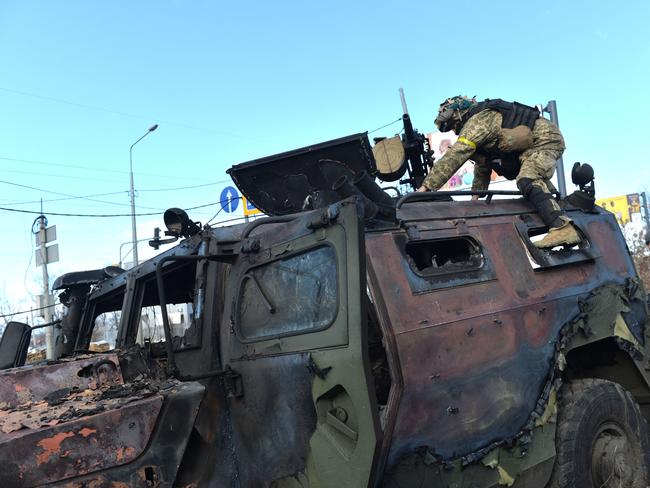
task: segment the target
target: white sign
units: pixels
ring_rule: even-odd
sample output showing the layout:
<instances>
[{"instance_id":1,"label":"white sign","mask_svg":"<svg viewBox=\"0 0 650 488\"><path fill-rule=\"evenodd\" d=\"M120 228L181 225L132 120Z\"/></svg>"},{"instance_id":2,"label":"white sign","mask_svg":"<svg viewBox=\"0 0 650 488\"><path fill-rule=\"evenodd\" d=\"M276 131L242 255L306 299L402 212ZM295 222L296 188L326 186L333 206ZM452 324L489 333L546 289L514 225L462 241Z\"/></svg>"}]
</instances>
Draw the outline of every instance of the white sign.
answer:
<instances>
[{"instance_id":1,"label":"white sign","mask_svg":"<svg viewBox=\"0 0 650 488\"><path fill-rule=\"evenodd\" d=\"M59 261L59 251L58 244L55 244L45 248L46 254L46 264L53 263ZM41 247L35 251L36 261L36 266L41 266L43 263Z\"/></svg>"}]
</instances>

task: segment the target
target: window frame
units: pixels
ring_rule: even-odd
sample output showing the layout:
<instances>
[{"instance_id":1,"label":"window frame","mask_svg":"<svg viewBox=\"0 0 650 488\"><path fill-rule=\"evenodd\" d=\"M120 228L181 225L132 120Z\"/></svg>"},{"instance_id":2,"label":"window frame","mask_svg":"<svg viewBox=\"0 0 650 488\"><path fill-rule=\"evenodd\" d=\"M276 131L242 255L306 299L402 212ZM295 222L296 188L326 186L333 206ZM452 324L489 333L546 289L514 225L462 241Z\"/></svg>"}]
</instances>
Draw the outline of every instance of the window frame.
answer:
<instances>
[{"instance_id":1,"label":"window frame","mask_svg":"<svg viewBox=\"0 0 650 488\"><path fill-rule=\"evenodd\" d=\"M84 311L80 322L82 330L79 334L75 346L75 350L88 350L92 341L92 336L96 325L96 320L102 313L115 312L119 310L106 310L98 313L98 309L101 304L112 299L117 296L121 296L120 320L117 326L117 332L115 344L112 350L119 348L120 340L120 331L124 325L125 317L125 306L127 299L127 291L126 286L121 286L116 289L92 298L88 301L88 305Z\"/></svg>"},{"instance_id":2,"label":"window frame","mask_svg":"<svg viewBox=\"0 0 650 488\"><path fill-rule=\"evenodd\" d=\"M545 252L536 247L530 238L529 233L539 231L548 232L548 227L541 225L533 225L522 222L514 224L521 241L525 248L529 257L537 266L536 268L531 262L531 267L534 272L538 272L572 264L593 261L601 255L592 244L588 235L580 225L573 221L573 224L582 238L579 249L573 250Z\"/></svg>"},{"instance_id":3,"label":"window frame","mask_svg":"<svg viewBox=\"0 0 650 488\"><path fill-rule=\"evenodd\" d=\"M128 346L135 345L143 308L161 306L157 297L155 304L143 306L146 288L150 283L157 287L156 277L155 273L150 273L136 278L133 293L133 301L130 308L131 312L129 318L129 333ZM175 354L183 353L185 351L193 350L202 348L203 342L203 335L205 308L205 293L203 293L203 313L198 322L196 337L197 337L196 343L179 348L174 349ZM195 271L193 280L195 284L200 273L205 276L206 270L197 262L191 262L189 263L180 261L163 267L163 276L173 273L184 266L195 266ZM191 303L195 312L196 309L194 302L197 298L197 290L194 289L191 302L182 302L184 304ZM151 343L158 345L165 345L166 338L164 340ZM169 302L169 295L166 306L181 304L181 302L177 303ZM191 324L185 331L192 327ZM206 280L203 280L204 288Z\"/></svg>"},{"instance_id":4,"label":"window frame","mask_svg":"<svg viewBox=\"0 0 650 488\"><path fill-rule=\"evenodd\" d=\"M413 295L421 294L443 289L466 285L481 283L498 279L488 252L477 237L469 233L444 235L432 237L409 238L406 233L394 234L394 241L401 254L402 265L408 280ZM440 241L461 240L467 240L477 246L483 258L481 266L460 270L451 270L433 274L422 273L411 264L412 258L406 251L407 244L421 243L423 244Z\"/></svg>"},{"instance_id":5,"label":"window frame","mask_svg":"<svg viewBox=\"0 0 650 488\"><path fill-rule=\"evenodd\" d=\"M234 324L233 329L238 341L245 345L250 344L315 333L321 332L330 329L336 322L339 314L341 294L341 283L339 261L339 256L336 247L329 242L325 242L301 248L293 252L280 255L268 260L257 262L250 266L246 267L240 275L237 285L237 292L235 296L233 314L233 320ZM285 261L299 255L305 254L321 248L328 248L333 251L336 276L336 293L333 318L326 325L318 327L261 336L253 338L247 338L242 332L240 310L244 282L249 279L250 273L254 269L269 265L279 261Z\"/></svg>"}]
</instances>

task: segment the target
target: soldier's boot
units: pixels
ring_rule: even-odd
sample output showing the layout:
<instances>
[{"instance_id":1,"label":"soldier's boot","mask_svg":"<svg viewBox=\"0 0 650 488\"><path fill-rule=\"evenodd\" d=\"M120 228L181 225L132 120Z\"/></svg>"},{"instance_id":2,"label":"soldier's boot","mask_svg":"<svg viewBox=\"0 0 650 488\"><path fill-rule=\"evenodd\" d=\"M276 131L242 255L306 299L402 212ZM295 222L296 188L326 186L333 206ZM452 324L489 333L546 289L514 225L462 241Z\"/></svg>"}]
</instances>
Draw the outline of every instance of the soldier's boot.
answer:
<instances>
[{"instance_id":1,"label":"soldier's boot","mask_svg":"<svg viewBox=\"0 0 650 488\"><path fill-rule=\"evenodd\" d=\"M540 240L533 243L537 248L544 249L552 248L558 246L579 244L578 243L582 240L571 221L566 221L561 227L551 228L546 236Z\"/></svg>"},{"instance_id":2,"label":"soldier's boot","mask_svg":"<svg viewBox=\"0 0 650 488\"><path fill-rule=\"evenodd\" d=\"M527 178L521 178L517 181L517 185L524 195L537 209L540 216L543 221L549 228L548 234L542 239L534 243L535 246L542 249L546 249L564 245L574 245L580 242L581 238L571 221L562 210L549 192L545 190L546 186L545 183Z\"/></svg>"}]
</instances>

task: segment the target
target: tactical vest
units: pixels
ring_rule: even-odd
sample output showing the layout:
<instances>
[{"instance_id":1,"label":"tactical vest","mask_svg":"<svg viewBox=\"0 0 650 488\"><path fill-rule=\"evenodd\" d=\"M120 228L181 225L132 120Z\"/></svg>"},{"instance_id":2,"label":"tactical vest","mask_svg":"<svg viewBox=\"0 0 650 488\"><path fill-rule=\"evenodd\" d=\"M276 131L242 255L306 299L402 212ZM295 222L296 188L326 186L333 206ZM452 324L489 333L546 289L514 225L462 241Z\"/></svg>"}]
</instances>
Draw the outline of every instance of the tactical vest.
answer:
<instances>
[{"instance_id":1,"label":"tactical vest","mask_svg":"<svg viewBox=\"0 0 650 488\"><path fill-rule=\"evenodd\" d=\"M509 129L522 125L528 126L532 130L537 119L541 117L540 113L536 108L524 105L517 102L507 102L500 99L488 99L479 103L465 114L462 118L462 126L471 117L486 109L490 109L501 113L502 117L502 128Z\"/></svg>"},{"instance_id":2,"label":"tactical vest","mask_svg":"<svg viewBox=\"0 0 650 488\"><path fill-rule=\"evenodd\" d=\"M469 118L484 110L490 109L501 113L502 117L502 122L501 127L505 129L510 129L524 124L532 130L537 119L541 117L540 112L535 108L521 104L517 102L507 102L500 99L487 99L471 109L462 117L461 124L461 128ZM515 179L519 172L521 164L517 155L511 154L503 156L499 159L488 161L488 166L498 174L510 180Z\"/></svg>"}]
</instances>

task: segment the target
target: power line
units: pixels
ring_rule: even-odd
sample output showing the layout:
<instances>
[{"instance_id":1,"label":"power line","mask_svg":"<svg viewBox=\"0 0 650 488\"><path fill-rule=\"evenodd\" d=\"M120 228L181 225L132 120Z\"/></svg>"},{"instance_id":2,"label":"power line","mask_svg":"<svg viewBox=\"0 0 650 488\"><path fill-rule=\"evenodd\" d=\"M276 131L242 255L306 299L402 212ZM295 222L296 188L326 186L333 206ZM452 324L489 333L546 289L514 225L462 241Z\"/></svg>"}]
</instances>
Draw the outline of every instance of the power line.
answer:
<instances>
[{"instance_id":1,"label":"power line","mask_svg":"<svg viewBox=\"0 0 650 488\"><path fill-rule=\"evenodd\" d=\"M16 315L24 314L42 310L49 308L51 308L56 306L59 304L50 304L52 305L42 306L44 307L33 308L29 310L16 312L13 313L0 315L0 318L3 318L12 317Z\"/></svg>"},{"instance_id":2,"label":"power line","mask_svg":"<svg viewBox=\"0 0 650 488\"><path fill-rule=\"evenodd\" d=\"M139 192L158 192L178 190L188 189L192 189L210 186L213 186L225 183L230 183L230 180L222 180L216 182L197 185L169 188L152 189L136 190Z\"/></svg>"},{"instance_id":3,"label":"power line","mask_svg":"<svg viewBox=\"0 0 650 488\"><path fill-rule=\"evenodd\" d=\"M86 170L90 171L105 172L117 174L128 175L129 171L118 170L101 168L79 165L38 160L33 160L8 157L0 157L1 161L19 162L29 164L63 167L65 168ZM141 176L148 176L152 177L173 179L176 180L181 179L198 181L202 181L202 178L196 178L185 176L164 175L138 172L134 172L134 175ZM34 173L26 173L29 174L36 174Z\"/></svg>"},{"instance_id":4,"label":"power line","mask_svg":"<svg viewBox=\"0 0 650 488\"><path fill-rule=\"evenodd\" d=\"M78 199L83 199L96 197L107 196L122 194L127 193L128 195L128 190L121 190L123 191L96 194L81 196L73 196L54 199L46 199L42 200L43 203L48 203L64 201ZM38 203L42 202L40 199L38 200L27 201L17 202L3 202L4 205L20 205Z\"/></svg>"},{"instance_id":5,"label":"power line","mask_svg":"<svg viewBox=\"0 0 650 488\"><path fill-rule=\"evenodd\" d=\"M126 206L130 206L129 204L125 203L105 201L106 200L99 200L91 198L85 197L77 197L73 195L68 194L39 188L21 184L11 182L4 180L0 180L0 183L29 189L33 190L52 194L65 196L71 198L81 198L93 202L111 205ZM140 207L143 208L149 208L147 207Z\"/></svg>"},{"instance_id":6,"label":"power line","mask_svg":"<svg viewBox=\"0 0 650 488\"><path fill-rule=\"evenodd\" d=\"M76 217L91 217L95 218L112 217L129 217L132 215L130 214L81 214L65 213L47 212L47 215L57 216ZM0 207L0 210L10 212L30 214L41 214L41 211L34 211L19 209L8 208L4 207ZM154 212L134 214L137 216L144 216L159 215L163 211Z\"/></svg>"},{"instance_id":7,"label":"power line","mask_svg":"<svg viewBox=\"0 0 650 488\"><path fill-rule=\"evenodd\" d=\"M37 172L19 170L9 169L2 169L3 173L10 173L27 175L44 177L61 178L68 180L78 180L99 182L106 183L121 183L121 181L113 179L109 179L97 177L97 178L81 176L77 176L61 174L57 174Z\"/></svg>"},{"instance_id":8,"label":"power line","mask_svg":"<svg viewBox=\"0 0 650 488\"><path fill-rule=\"evenodd\" d=\"M370 131L367 133L370 134L380 130L384 128L392 125L402 120L402 118L401 117L394 121L377 128Z\"/></svg>"},{"instance_id":9,"label":"power line","mask_svg":"<svg viewBox=\"0 0 650 488\"><path fill-rule=\"evenodd\" d=\"M151 189L135 190L139 193L148 192L156 192L173 191L199 188L218 185L224 183L230 183L229 179L215 182L198 185L196 185L177 187ZM123 190L121 191L104 193L81 196L72 196L55 199L46 199L42 200L43 203L49 203L77 199L88 199L96 197L108 196L128 193L128 190ZM13 202L4 202L3 205L22 205L27 204L40 203L41 200L31 200L33 201ZM40 191L47 191L24 185L22 185L28 188ZM0 182L10 184L15 184L13 183L5 182L0 179Z\"/></svg>"},{"instance_id":10,"label":"power line","mask_svg":"<svg viewBox=\"0 0 650 488\"><path fill-rule=\"evenodd\" d=\"M54 216L77 217L105 218L120 217L129 217L133 214L78 214L68 213L46 212L49 215ZM43 212L1 207L0 210L10 212L41 215ZM203 208L219 204L221 202L214 202L212 203L187 208L184 210L191 210ZM145 216L159 215L165 211L161 210L157 212L152 212L135 214L136 217Z\"/></svg>"},{"instance_id":11,"label":"power line","mask_svg":"<svg viewBox=\"0 0 650 488\"><path fill-rule=\"evenodd\" d=\"M158 117L145 117L140 115L132 114L102 107L94 106L71 101L43 95L37 94L1 87L0 90L9 93L65 104L81 108L109 113L126 117L137 119L150 121L154 119L167 125L176 126L208 133L217 134L249 140L251 139L250 137L214 129L195 126L183 123L179 123L163 120Z\"/></svg>"}]
</instances>

